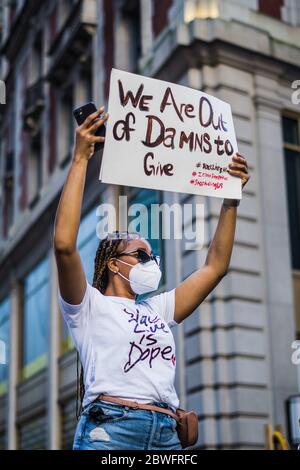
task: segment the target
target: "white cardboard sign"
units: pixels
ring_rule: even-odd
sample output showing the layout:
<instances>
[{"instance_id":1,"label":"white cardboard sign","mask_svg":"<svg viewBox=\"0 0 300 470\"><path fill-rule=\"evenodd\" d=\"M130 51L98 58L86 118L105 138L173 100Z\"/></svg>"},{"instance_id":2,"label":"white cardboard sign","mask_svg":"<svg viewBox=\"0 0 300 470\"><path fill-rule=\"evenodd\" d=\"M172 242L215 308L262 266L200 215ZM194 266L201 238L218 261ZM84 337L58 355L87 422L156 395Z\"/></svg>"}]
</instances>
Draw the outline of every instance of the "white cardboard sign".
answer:
<instances>
[{"instance_id":1,"label":"white cardboard sign","mask_svg":"<svg viewBox=\"0 0 300 470\"><path fill-rule=\"evenodd\" d=\"M241 199L241 179L228 174L227 165L238 150L230 104L197 90L171 83L118 70L112 69L110 80L110 87L108 108L109 118L106 124L106 136L99 179L105 183L195 194L225 198Z\"/></svg>"}]
</instances>

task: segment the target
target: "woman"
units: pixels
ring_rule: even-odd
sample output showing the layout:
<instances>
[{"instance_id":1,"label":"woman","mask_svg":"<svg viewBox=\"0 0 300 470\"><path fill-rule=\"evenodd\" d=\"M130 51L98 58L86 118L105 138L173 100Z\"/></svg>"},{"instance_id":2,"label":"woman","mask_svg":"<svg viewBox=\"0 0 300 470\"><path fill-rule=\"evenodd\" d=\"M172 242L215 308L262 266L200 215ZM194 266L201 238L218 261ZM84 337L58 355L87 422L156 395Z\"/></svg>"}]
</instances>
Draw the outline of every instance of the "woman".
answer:
<instances>
[{"instance_id":1,"label":"woman","mask_svg":"<svg viewBox=\"0 0 300 470\"><path fill-rule=\"evenodd\" d=\"M55 223L54 244L59 280L59 300L61 309L77 348L83 368L84 395L83 408L76 430L73 449L113 450L118 449L170 450L182 448L176 430L177 421L172 416L179 404L174 385L176 360L174 339L170 328L180 323L194 311L227 273L233 245L237 212L235 200L224 200L215 234L209 248L205 264L174 289L141 301L137 301L137 295L157 290L161 274L158 257L153 255L150 244L136 234L111 234L101 241L96 254L93 287L87 282L76 244L87 166L96 142L103 142L106 138L94 136L95 131L108 119L108 114L98 118L105 111L103 106L90 116L77 128L73 158L59 203ZM232 159L228 173L242 179L242 188L249 179L246 159L237 153Z\"/></svg>"}]
</instances>

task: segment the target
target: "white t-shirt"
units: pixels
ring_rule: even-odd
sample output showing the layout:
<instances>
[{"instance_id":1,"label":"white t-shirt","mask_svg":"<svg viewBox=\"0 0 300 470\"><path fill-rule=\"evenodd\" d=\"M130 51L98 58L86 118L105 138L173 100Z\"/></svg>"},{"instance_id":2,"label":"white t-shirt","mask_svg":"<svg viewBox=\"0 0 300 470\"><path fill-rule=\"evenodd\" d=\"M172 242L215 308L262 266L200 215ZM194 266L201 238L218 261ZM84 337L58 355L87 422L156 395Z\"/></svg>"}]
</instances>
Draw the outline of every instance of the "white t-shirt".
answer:
<instances>
[{"instance_id":1,"label":"white t-shirt","mask_svg":"<svg viewBox=\"0 0 300 470\"><path fill-rule=\"evenodd\" d=\"M58 291L59 304L64 318L67 323L76 347L79 353L84 372L85 395L83 401L84 407L102 393L130 400L134 400L142 404L152 401L163 401L176 408L180 405L174 386L176 360L174 338L170 328L178 324L174 321L175 289L159 294L147 299L139 301L122 297L104 295L97 289L88 284L82 303L78 305L72 305L64 301Z\"/></svg>"}]
</instances>

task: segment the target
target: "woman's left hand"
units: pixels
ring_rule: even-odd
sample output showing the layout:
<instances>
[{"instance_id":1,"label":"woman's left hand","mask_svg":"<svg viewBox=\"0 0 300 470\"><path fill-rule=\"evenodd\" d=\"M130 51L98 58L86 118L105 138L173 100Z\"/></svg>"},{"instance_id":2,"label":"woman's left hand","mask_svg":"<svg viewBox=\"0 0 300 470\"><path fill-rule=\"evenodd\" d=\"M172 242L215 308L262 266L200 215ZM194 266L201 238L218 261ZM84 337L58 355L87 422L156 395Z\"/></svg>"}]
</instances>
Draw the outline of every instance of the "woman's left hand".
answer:
<instances>
[{"instance_id":1,"label":"woman's left hand","mask_svg":"<svg viewBox=\"0 0 300 470\"><path fill-rule=\"evenodd\" d=\"M236 176L242 179L242 190L246 184L250 180L250 176L248 172L248 166L247 161L245 157L239 153L237 153L232 157L232 161L228 166L228 173L233 176Z\"/></svg>"}]
</instances>

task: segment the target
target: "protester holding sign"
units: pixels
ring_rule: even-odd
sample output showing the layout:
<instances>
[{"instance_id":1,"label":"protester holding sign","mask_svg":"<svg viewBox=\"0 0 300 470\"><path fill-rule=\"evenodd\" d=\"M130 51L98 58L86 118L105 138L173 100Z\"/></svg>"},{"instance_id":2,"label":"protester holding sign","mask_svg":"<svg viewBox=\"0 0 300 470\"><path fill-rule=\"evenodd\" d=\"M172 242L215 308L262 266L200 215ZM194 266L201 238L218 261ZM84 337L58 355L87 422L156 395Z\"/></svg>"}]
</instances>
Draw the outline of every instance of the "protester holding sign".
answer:
<instances>
[{"instance_id":1,"label":"protester holding sign","mask_svg":"<svg viewBox=\"0 0 300 470\"><path fill-rule=\"evenodd\" d=\"M83 368L83 383L84 387L83 408L76 430L73 449L113 450L118 449L170 450L182 448L176 429L177 422L172 415L180 405L174 386L176 361L175 344L171 329L186 319L201 303L227 273L234 241L238 199L227 199L223 202L217 228L209 248L205 264L175 288L143 300L138 300L137 295L155 291L158 287L161 275L158 257L153 254L150 244L137 234L117 233L110 234L100 242L96 255L93 286L87 282L76 245L87 166L96 142L103 142L106 138L93 136L96 129L109 119L107 113L102 119L97 119L104 110L103 106L98 111L91 115L76 129L76 140L72 161L59 203L55 221L54 244L59 280L59 301L63 316L68 325L78 351ZM244 187L249 179L247 161L243 156L237 154L232 156L228 173ZM156 405L156 411L142 409L147 404ZM125 404L111 403L109 397L114 397ZM130 406L131 402L136 402L135 409Z\"/></svg>"}]
</instances>

